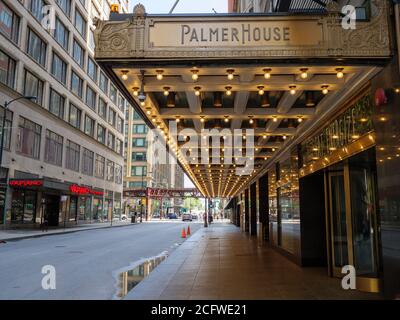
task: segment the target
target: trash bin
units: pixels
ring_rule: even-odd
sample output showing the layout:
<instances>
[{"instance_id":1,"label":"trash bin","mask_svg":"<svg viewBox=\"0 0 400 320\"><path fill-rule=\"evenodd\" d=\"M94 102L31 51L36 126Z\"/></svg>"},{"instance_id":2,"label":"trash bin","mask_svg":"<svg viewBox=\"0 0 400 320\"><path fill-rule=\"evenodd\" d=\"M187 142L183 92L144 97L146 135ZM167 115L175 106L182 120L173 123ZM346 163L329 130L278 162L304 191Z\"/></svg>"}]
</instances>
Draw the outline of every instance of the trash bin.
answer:
<instances>
[{"instance_id":1,"label":"trash bin","mask_svg":"<svg viewBox=\"0 0 400 320\"><path fill-rule=\"evenodd\" d=\"M136 217L134 214L131 218L131 223L136 223Z\"/></svg>"}]
</instances>

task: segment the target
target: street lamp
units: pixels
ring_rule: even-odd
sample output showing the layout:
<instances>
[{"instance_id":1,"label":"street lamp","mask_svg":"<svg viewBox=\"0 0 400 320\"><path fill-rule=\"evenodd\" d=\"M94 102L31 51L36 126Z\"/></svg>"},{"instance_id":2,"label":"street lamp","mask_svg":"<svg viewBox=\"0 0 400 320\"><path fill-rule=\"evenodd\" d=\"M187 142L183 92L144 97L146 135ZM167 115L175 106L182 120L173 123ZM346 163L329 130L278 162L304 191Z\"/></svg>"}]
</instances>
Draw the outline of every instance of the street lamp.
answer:
<instances>
[{"instance_id":1,"label":"street lamp","mask_svg":"<svg viewBox=\"0 0 400 320\"><path fill-rule=\"evenodd\" d=\"M4 104L4 108L2 126L1 132L0 151L0 172L2 168L2 161L4 142L5 125L6 121L6 113L9 106L14 102L18 100L24 99L29 100L36 103L37 97L33 96L23 96L18 98L17 98L10 101L6 101ZM8 186L6 182L5 194L4 197L3 214L3 226L5 230L6 224L6 210L5 212L6 204L6 199ZM7 182L8 175L7 173L6 180Z\"/></svg>"}]
</instances>

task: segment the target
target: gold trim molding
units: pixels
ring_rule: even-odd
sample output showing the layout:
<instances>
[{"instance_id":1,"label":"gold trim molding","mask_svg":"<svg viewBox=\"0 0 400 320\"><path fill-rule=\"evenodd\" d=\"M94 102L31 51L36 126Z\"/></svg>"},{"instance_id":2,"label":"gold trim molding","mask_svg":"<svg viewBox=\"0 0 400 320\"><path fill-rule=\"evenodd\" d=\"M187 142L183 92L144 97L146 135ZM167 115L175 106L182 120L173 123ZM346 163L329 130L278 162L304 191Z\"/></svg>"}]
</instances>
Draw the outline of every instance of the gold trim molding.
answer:
<instances>
[{"instance_id":1,"label":"gold trim molding","mask_svg":"<svg viewBox=\"0 0 400 320\"><path fill-rule=\"evenodd\" d=\"M299 176L304 177L311 174L340 162L356 154L364 151L376 145L376 135L373 131L363 136L359 139L348 145L336 151L331 154L312 163L307 165L299 170Z\"/></svg>"},{"instance_id":2,"label":"gold trim molding","mask_svg":"<svg viewBox=\"0 0 400 320\"><path fill-rule=\"evenodd\" d=\"M95 53L96 59L102 60L137 59L159 59L166 60L179 58L184 59L214 59L231 58L235 59L300 58L332 58L336 57L345 58L390 58L391 52L389 33L388 0L372 0L374 6L378 9L378 14L369 22L357 22L356 30L345 30L341 24L342 19L338 5L333 3L328 6L328 11L327 15L303 16L278 16L270 15L249 17L233 16L214 16L210 15L200 16L147 16L143 5L136 5L133 14L123 21L107 21L95 20ZM245 32L246 39L252 40L243 42L243 26L252 28L251 37ZM265 30L270 41L264 42ZM187 37L182 45L182 31ZM210 32L218 29L218 40L215 32L210 36ZM188 39L193 41L184 42Z\"/></svg>"}]
</instances>

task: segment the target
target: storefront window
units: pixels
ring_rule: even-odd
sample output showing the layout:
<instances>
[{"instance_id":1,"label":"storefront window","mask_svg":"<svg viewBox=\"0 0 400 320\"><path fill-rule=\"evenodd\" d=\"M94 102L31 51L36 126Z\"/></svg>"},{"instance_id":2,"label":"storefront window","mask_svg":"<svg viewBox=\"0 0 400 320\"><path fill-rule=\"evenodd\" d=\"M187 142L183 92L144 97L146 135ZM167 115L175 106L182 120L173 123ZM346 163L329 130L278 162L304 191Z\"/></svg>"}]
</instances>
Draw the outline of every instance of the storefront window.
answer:
<instances>
[{"instance_id":1,"label":"storefront window","mask_svg":"<svg viewBox=\"0 0 400 320\"><path fill-rule=\"evenodd\" d=\"M36 207L37 191L24 191L14 190L12 194L11 222L16 223L35 223L36 217Z\"/></svg>"},{"instance_id":2,"label":"storefront window","mask_svg":"<svg viewBox=\"0 0 400 320\"><path fill-rule=\"evenodd\" d=\"M269 171L268 176L269 174L268 182L269 180L269 218L271 229L272 242L276 245L278 245L278 206L277 201L276 180L276 176L274 172L273 171Z\"/></svg>"},{"instance_id":3,"label":"storefront window","mask_svg":"<svg viewBox=\"0 0 400 320\"><path fill-rule=\"evenodd\" d=\"M78 202L78 198L74 196L72 196L71 198L70 196L70 201L69 216L68 221L76 221L77 219Z\"/></svg>"}]
</instances>

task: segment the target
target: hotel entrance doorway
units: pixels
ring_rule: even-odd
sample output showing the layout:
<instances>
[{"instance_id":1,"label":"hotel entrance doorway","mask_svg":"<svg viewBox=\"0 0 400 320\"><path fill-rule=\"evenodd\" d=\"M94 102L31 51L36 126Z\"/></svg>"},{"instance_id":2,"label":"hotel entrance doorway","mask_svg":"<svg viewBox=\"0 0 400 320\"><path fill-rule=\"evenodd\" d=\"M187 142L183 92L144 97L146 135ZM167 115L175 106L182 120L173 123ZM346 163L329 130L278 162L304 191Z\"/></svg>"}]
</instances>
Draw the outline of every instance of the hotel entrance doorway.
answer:
<instances>
[{"instance_id":1,"label":"hotel entrance doorway","mask_svg":"<svg viewBox=\"0 0 400 320\"><path fill-rule=\"evenodd\" d=\"M376 161L375 148L371 148L332 167L328 168L326 176L326 201L328 228L327 237L328 247L330 251L329 263L331 276L343 277L342 268L347 265L355 266L357 278L357 289L370 292L379 292L379 256L378 245L379 241L378 230L376 183Z\"/></svg>"}]
</instances>

